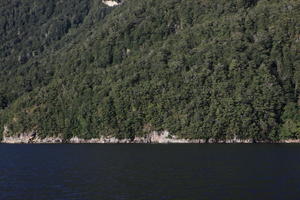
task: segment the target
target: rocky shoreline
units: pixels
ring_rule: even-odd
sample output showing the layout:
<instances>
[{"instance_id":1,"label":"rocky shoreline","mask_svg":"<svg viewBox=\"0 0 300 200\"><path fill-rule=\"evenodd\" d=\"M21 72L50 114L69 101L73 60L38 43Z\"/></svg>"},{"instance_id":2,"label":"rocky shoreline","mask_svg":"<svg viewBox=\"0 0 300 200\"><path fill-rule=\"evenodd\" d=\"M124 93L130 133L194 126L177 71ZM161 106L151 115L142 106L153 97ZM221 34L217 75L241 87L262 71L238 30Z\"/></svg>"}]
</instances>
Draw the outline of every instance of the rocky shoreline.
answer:
<instances>
[{"instance_id":1,"label":"rocky shoreline","mask_svg":"<svg viewBox=\"0 0 300 200\"><path fill-rule=\"evenodd\" d=\"M69 140L65 140L61 137L50 137L40 138L35 132L19 134L15 136L7 136L4 132L2 141L0 143L11 144L58 144L62 143L79 144L177 144L218 144L241 144L264 143L283 143L287 144L294 143L300 143L300 140L294 140L292 139L273 142L267 141L254 141L250 139L244 139L246 140L236 138L232 139L224 140L219 140L217 141L213 139L206 140L202 139L184 139L173 136L167 131L159 132L155 131L144 137L135 137L133 140L129 139L118 139L114 137L102 137L98 138L86 139L75 137L70 138Z\"/></svg>"}]
</instances>

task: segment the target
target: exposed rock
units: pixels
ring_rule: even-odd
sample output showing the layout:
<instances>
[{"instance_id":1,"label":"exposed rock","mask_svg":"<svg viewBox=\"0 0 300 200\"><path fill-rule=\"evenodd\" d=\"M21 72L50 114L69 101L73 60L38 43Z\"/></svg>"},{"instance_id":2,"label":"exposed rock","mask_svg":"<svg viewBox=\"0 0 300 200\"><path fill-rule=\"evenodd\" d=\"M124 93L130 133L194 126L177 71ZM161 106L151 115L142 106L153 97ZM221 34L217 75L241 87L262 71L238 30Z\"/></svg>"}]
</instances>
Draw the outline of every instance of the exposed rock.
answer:
<instances>
[{"instance_id":1,"label":"exposed rock","mask_svg":"<svg viewBox=\"0 0 300 200\"><path fill-rule=\"evenodd\" d=\"M197 139L193 140L185 139L180 139L174 136L171 136L168 131L158 132L155 131L151 133L144 137L136 137L132 140L128 139L120 139L113 137L104 137L88 139L84 139L76 137L72 137L69 141L69 143L155 143L159 144L176 143L205 143L205 140L201 140Z\"/></svg>"},{"instance_id":2,"label":"exposed rock","mask_svg":"<svg viewBox=\"0 0 300 200\"><path fill-rule=\"evenodd\" d=\"M110 7L112 7L117 6L122 4L122 2L119 3L119 2L112 0L102 0L103 3Z\"/></svg>"},{"instance_id":3,"label":"exposed rock","mask_svg":"<svg viewBox=\"0 0 300 200\"><path fill-rule=\"evenodd\" d=\"M178 138L175 136L170 135L170 133L168 131L158 132L155 131L151 133L147 136L149 143L183 143L204 143L205 141L200 140L196 139L194 140L188 139L184 139Z\"/></svg>"},{"instance_id":4,"label":"exposed rock","mask_svg":"<svg viewBox=\"0 0 300 200\"><path fill-rule=\"evenodd\" d=\"M254 140L252 139L240 139L235 136L234 138L225 140L226 141L218 141L218 143L225 143L230 144L235 143L239 144L240 143L249 144L254 143Z\"/></svg>"},{"instance_id":5,"label":"exposed rock","mask_svg":"<svg viewBox=\"0 0 300 200\"><path fill-rule=\"evenodd\" d=\"M70 140L70 143L84 143L86 140L76 137L72 137Z\"/></svg>"},{"instance_id":6,"label":"exposed rock","mask_svg":"<svg viewBox=\"0 0 300 200\"><path fill-rule=\"evenodd\" d=\"M27 143L25 144L32 143L62 143L63 141L64 140L60 137L50 137L40 138L37 134L37 133L33 131L28 133L21 133L17 135L13 135L13 136L8 135L9 131L7 127L5 125L4 129L2 143L12 144L16 144Z\"/></svg>"},{"instance_id":7,"label":"exposed rock","mask_svg":"<svg viewBox=\"0 0 300 200\"><path fill-rule=\"evenodd\" d=\"M88 139L84 139L76 137L72 137L69 141L69 143L78 143L76 144L81 143L100 143L104 144L105 143L109 143L113 144L114 143L130 143L132 142L128 139L121 139L121 140L114 137L104 137Z\"/></svg>"},{"instance_id":8,"label":"exposed rock","mask_svg":"<svg viewBox=\"0 0 300 200\"><path fill-rule=\"evenodd\" d=\"M47 137L43 138L35 137L34 138L29 134L21 134L17 136L4 136L2 142L2 143L13 144L17 144L26 143L24 144L34 143L38 144L39 143L62 143L63 141L63 139L59 137Z\"/></svg>"},{"instance_id":9,"label":"exposed rock","mask_svg":"<svg viewBox=\"0 0 300 200\"><path fill-rule=\"evenodd\" d=\"M64 141L63 138L58 136L54 137L47 137L43 138L39 137L37 133L34 131L26 133L21 133L17 135L10 135L8 127L4 126L3 137L2 143L14 144L27 143L64 143L62 142L71 143L76 143L74 144L85 143L113 144L120 143L151 143L157 144L180 143L196 143L200 144L207 143L229 143L227 144L236 143L254 143L254 140L250 139L242 139L236 138L224 140L220 140L210 139L206 140L202 139L187 139L179 138L170 134L168 131L164 131L160 132L154 131L144 137L135 137L133 140L129 139L119 139L115 137L103 137L103 136L99 138L85 139L77 137L73 137L67 141ZM272 143L300 143L300 139L289 139L287 140L283 140L276 142ZM266 141L259 141L255 143L269 143Z\"/></svg>"},{"instance_id":10,"label":"exposed rock","mask_svg":"<svg viewBox=\"0 0 300 200\"><path fill-rule=\"evenodd\" d=\"M278 143L294 144L293 143L297 144L295 143L300 143L300 139L288 139L286 140L282 140Z\"/></svg>"}]
</instances>

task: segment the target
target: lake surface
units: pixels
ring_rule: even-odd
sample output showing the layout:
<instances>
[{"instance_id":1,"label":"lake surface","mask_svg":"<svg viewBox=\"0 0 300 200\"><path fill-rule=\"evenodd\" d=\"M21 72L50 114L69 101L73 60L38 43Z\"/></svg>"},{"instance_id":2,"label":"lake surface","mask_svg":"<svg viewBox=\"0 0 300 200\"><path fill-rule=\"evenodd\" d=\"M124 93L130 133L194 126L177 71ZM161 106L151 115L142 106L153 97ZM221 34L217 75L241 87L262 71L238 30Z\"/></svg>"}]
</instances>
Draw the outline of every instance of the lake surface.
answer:
<instances>
[{"instance_id":1,"label":"lake surface","mask_svg":"<svg viewBox=\"0 0 300 200\"><path fill-rule=\"evenodd\" d=\"M236 199L300 199L300 145L288 145L280 144L268 145L264 144L248 145L225 145L187 144L153 145L133 144L129 145L123 144L116 145L90 144L26 145L12 145L0 144L0 199L7 200L104 200L161 200Z\"/></svg>"}]
</instances>

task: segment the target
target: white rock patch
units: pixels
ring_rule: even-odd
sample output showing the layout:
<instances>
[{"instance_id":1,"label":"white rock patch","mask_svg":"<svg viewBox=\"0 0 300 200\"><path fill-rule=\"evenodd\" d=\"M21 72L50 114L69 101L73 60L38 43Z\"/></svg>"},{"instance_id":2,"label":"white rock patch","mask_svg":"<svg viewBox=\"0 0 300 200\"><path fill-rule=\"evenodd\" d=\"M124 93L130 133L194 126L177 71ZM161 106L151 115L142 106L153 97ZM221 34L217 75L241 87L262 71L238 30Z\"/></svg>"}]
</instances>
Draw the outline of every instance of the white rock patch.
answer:
<instances>
[{"instance_id":1,"label":"white rock patch","mask_svg":"<svg viewBox=\"0 0 300 200\"><path fill-rule=\"evenodd\" d=\"M112 7L120 5L122 3L119 3L115 1L106 0L102 0L103 3L110 7Z\"/></svg>"}]
</instances>

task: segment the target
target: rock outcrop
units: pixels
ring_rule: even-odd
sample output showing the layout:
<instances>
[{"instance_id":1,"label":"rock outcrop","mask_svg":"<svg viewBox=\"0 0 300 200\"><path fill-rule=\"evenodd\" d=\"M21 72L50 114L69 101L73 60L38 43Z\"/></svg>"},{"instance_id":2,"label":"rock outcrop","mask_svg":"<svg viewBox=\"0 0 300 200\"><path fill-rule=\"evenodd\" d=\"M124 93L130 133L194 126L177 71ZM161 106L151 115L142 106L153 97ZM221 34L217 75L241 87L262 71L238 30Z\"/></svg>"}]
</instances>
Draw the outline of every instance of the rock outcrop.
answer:
<instances>
[{"instance_id":1,"label":"rock outcrop","mask_svg":"<svg viewBox=\"0 0 300 200\"><path fill-rule=\"evenodd\" d=\"M160 132L154 131L147 135L143 137L136 137L133 139L119 139L115 137L111 137L107 136L107 137L102 136L98 138L85 139L77 137L73 137L68 140L64 140L63 138L58 136L54 137L48 137L42 138L34 131L26 133L22 133L15 135L10 135L7 127L4 127L3 138L1 142L9 144L34 143L38 144L41 143L71 143L78 144L83 143L98 144L96 143L103 144L111 144L124 143L122 144L131 143L148 143L157 144L180 143L182 144L187 143L201 144L208 143L225 143L229 144L238 143L250 144L251 143L269 143L264 141L255 141L251 139L242 139L236 138L224 140L218 140L218 141L211 139L206 140L202 139L187 139L179 138L170 134L168 131L164 131ZM295 139L295 140L290 139L288 140L283 140L276 142L272 143L300 143L300 140Z\"/></svg>"},{"instance_id":2,"label":"rock outcrop","mask_svg":"<svg viewBox=\"0 0 300 200\"><path fill-rule=\"evenodd\" d=\"M13 136L5 136L4 134L3 138L2 143L15 144L19 144L23 143L27 144L32 143L62 143L63 141L64 140L60 137L49 137L41 138L37 136L36 137L36 133L23 133Z\"/></svg>"},{"instance_id":3,"label":"rock outcrop","mask_svg":"<svg viewBox=\"0 0 300 200\"><path fill-rule=\"evenodd\" d=\"M63 141L64 140L60 137L47 137L43 138L39 137L37 133L34 131L26 133L22 133L15 135L9 135L9 131L7 126L4 127L2 143L13 144L19 144L23 143L27 144L32 143L62 143Z\"/></svg>"},{"instance_id":4,"label":"rock outcrop","mask_svg":"<svg viewBox=\"0 0 300 200\"><path fill-rule=\"evenodd\" d=\"M103 3L108 6L111 7L117 6L122 4L122 2L118 2L113 0L102 0L102 4Z\"/></svg>"},{"instance_id":5,"label":"rock outcrop","mask_svg":"<svg viewBox=\"0 0 300 200\"><path fill-rule=\"evenodd\" d=\"M129 139L120 139L113 137L104 137L88 139L84 139L76 137L71 138L69 141L71 143L151 143L158 144L177 143L205 143L205 141L203 140L198 140L180 139L174 136L171 136L168 131L159 132L155 131L143 137L135 137L133 140Z\"/></svg>"}]
</instances>

